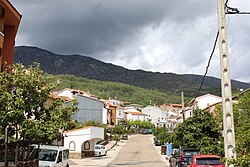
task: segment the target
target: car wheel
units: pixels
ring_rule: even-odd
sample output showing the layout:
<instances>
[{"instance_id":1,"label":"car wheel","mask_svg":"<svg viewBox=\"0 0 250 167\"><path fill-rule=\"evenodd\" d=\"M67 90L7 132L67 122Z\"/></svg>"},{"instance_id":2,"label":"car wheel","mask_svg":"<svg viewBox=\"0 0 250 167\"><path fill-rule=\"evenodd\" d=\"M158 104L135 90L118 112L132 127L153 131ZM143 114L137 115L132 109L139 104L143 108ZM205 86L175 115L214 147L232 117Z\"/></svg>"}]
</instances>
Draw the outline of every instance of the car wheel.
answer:
<instances>
[{"instance_id":1,"label":"car wheel","mask_svg":"<svg viewBox=\"0 0 250 167\"><path fill-rule=\"evenodd\" d=\"M98 154L99 158L101 155L100 151Z\"/></svg>"}]
</instances>

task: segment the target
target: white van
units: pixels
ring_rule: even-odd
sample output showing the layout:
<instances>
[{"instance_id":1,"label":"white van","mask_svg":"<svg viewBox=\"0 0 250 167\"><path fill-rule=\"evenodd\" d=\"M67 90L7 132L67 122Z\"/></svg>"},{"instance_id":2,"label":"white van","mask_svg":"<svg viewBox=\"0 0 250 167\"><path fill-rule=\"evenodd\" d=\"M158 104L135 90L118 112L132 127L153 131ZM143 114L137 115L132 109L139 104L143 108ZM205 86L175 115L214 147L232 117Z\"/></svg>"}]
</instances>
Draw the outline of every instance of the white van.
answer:
<instances>
[{"instance_id":1,"label":"white van","mask_svg":"<svg viewBox=\"0 0 250 167\"><path fill-rule=\"evenodd\" d=\"M39 167L69 167L69 150L64 147L60 146L54 146L42 145L40 146L39 161ZM39 147L35 146L31 153L30 157L33 158L38 157L38 148Z\"/></svg>"},{"instance_id":2,"label":"white van","mask_svg":"<svg viewBox=\"0 0 250 167\"><path fill-rule=\"evenodd\" d=\"M95 145L95 156L103 156L107 155L107 150L105 146L101 145Z\"/></svg>"}]
</instances>

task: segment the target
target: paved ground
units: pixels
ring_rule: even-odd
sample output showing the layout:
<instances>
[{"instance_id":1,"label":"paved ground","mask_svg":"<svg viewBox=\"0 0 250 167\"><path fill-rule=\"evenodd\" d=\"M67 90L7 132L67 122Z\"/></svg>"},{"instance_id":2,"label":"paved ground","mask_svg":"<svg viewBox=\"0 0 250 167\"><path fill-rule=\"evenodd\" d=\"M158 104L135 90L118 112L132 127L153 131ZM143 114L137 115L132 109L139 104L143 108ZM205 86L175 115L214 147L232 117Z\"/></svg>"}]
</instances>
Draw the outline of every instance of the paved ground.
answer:
<instances>
[{"instance_id":1,"label":"paved ground","mask_svg":"<svg viewBox=\"0 0 250 167\"><path fill-rule=\"evenodd\" d=\"M85 167L83 166L93 167L97 166L98 167L110 167L121 166L138 167L142 166L143 167L152 166L159 167L168 166L168 162L165 157L167 157L165 155L161 155L161 147L159 146L155 146L151 143L153 143L153 136L151 135L132 135L134 136L129 136L129 140L127 141L122 140L116 145L111 149L108 152L107 156L100 157L96 157L80 159L70 159L70 167ZM110 145L107 147L110 147L111 143Z\"/></svg>"}]
</instances>

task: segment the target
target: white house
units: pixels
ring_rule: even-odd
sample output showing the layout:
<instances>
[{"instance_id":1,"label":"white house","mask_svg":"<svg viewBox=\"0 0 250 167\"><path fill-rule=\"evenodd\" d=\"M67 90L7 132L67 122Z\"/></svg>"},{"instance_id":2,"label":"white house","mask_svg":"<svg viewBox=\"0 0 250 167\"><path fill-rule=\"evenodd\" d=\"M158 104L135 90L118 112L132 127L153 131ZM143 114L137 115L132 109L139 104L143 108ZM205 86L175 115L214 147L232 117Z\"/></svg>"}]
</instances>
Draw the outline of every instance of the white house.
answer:
<instances>
[{"instance_id":1,"label":"white house","mask_svg":"<svg viewBox=\"0 0 250 167\"><path fill-rule=\"evenodd\" d=\"M213 112L214 107L210 107L210 106L214 106L214 105L222 102L222 98L218 96L210 94L205 94L207 95L203 95L191 100L189 103L189 107L186 107L183 112L183 119L187 119L189 117L193 116L193 110L195 109L199 109L203 110L205 109L210 108L210 111L211 112Z\"/></svg>"},{"instance_id":2,"label":"white house","mask_svg":"<svg viewBox=\"0 0 250 167\"><path fill-rule=\"evenodd\" d=\"M96 127L88 126L90 127L85 127L80 129L72 130L67 131L63 133L64 137L64 147L68 148L69 149L70 157L73 158L93 157L94 157L94 147L97 142L104 139L104 128Z\"/></svg>"},{"instance_id":3,"label":"white house","mask_svg":"<svg viewBox=\"0 0 250 167\"><path fill-rule=\"evenodd\" d=\"M124 113L125 115L125 120L133 121L137 120L144 121L148 121L148 115L139 111L135 109L125 109Z\"/></svg>"},{"instance_id":4,"label":"white house","mask_svg":"<svg viewBox=\"0 0 250 167\"><path fill-rule=\"evenodd\" d=\"M118 125L120 121L124 120L125 117L124 108L120 106L117 106L116 111L116 125Z\"/></svg>"},{"instance_id":5,"label":"white house","mask_svg":"<svg viewBox=\"0 0 250 167\"><path fill-rule=\"evenodd\" d=\"M182 114L182 119L184 120L192 116L193 114L193 107L185 107Z\"/></svg>"},{"instance_id":6,"label":"white house","mask_svg":"<svg viewBox=\"0 0 250 167\"><path fill-rule=\"evenodd\" d=\"M149 121L157 127L160 126L166 127L168 114L167 113L167 112L162 110L161 108L152 106L148 106L144 108L143 107L142 112L148 115Z\"/></svg>"},{"instance_id":7,"label":"white house","mask_svg":"<svg viewBox=\"0 0 250 167\"><path fill-rule=\"evenodd\" d=\"M75 89L66 88L58 92L55 93L59 96L66 97L73 99L74 99L74 95L78 94L83 95L88 97L92 97L97 98L96 96L84 91Z\"/></svg>"},{"instance_id":8,"label":"white house","mask_svg":"<svg viewBox=\"0 0 250 167\"><path fill-rule=\"evenodd\" d=\"M193 106L194 109L198 109L197 108L202 110L210 106L215 104L220 103L222 102L222 98L218 96L210 94L208 94L200 96L195 99L193 99L189 102L189 106Z\"/></svg>"},{"instance_id":9,"label":"white house","mask_svg":"<svg viewBox=\"0 0 250 167\"><path fill-rule=\"evenodd\" d=\"M177 115L179 114L174 111L167 110L164 108L157 107L153 106L148 106L144 108L143 107L142 112L148 115L149 121L157 127L170 127L170 125L169 118L173 116L179 116Z\"/></svg>"},{"instance_id":10,"label":"white house","mask_svg":"<svg viewBox=\"0 0 250 167\"><path fill-rule=\"evenodd\" d=\"M104 124L107 124L108 116L108 111L105 107L105 105L103 101L99 100L96 96L80 90L66 88L61 91L57 92L54 92L55 95L68 98L72 100L74 99L77 100L77 108L78 110L72 115L72 119L78 121L76 122L85 123L89 121L95 121L100 122ZM70 103L70 102L68 99L68 103Z\"/></svg>"}]
</instances>

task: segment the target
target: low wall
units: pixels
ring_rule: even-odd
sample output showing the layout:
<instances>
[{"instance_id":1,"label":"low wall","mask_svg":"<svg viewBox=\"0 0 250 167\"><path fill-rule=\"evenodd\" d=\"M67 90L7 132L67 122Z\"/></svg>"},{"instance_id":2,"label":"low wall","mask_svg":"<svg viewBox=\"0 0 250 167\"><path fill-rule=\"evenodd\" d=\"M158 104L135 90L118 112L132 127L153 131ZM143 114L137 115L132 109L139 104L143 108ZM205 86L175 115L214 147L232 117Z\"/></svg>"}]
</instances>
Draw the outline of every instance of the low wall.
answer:
<instances>
[{"instance_id":1,"label":"low wall","mask_svg":"<svg viewBox=\"0 0 250 167\"><path fill-rule=\"evenodd\" d=\"M82 153L82 158L85 157L94 157L95 155L95 151L82 151L83 155Z\"/></svg>"},{"instance_id":2,"label":"low wall","mask_svg":"<svg viewBox=\"0 0 250 167\"><path fill-rule=\"evenodd\" d=\"M94 157L95 156L95 152L93 151L82 151L82 153L69 153L69 158L74 159L80 159L86 157Z\"/></svg>"},{"instance_id":3,"label":"low wall","mask_svg":"<svg viewBox=\"0 0 250 167\"><path fill-rule=\"evenodd\" d=\"M81 153L69 153L69 158L74 159L81 159Z\"/></svg>"}]
</instances>

